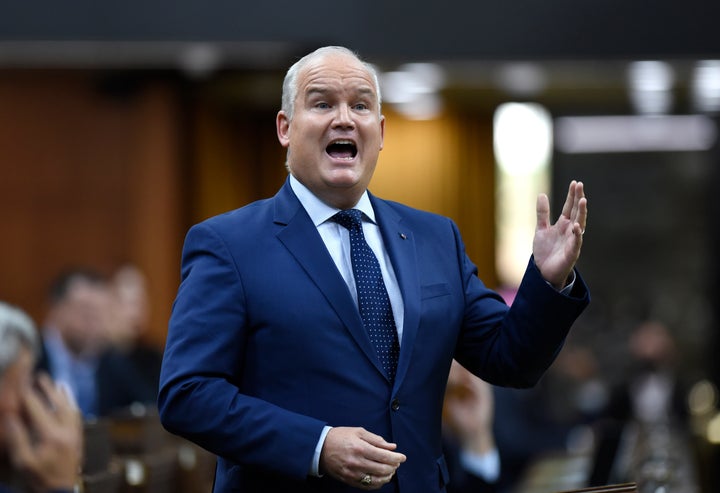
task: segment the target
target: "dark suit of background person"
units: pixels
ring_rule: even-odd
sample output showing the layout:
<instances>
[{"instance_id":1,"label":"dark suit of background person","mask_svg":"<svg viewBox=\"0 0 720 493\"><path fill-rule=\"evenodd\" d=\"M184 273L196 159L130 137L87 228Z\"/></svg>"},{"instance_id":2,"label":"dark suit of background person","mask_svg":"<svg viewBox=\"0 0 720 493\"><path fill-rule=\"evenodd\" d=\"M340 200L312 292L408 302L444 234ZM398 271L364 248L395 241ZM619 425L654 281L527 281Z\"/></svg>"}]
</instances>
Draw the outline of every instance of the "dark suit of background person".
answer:
<instances>
[{"instance_id":1,"label":"dark suit of background person","mask_svg":"<svg viewBox=\"0 0 720 493\"><path fill-rule=\"evenodd\" d=\"M210 219L190 229L184 243L181 282L171 316L162 369L158 403L163 426L218 455L214 492L244 491L336 492L377 489L407 493L443 492L449 477L442 451L441 412L448 373L453 357L486 381L501 385L530 386L537 382L559 350L573 321L589 301L586 286L577 274L569 295L560 293L543 278L537 265L553 258L546 249L557 239L570 257L563 256L555 273L555 284L565 285L579 254L587 210L581 184L571 184L561 220L550 228L543 212L535 247L542 255L531 260L513 306L509 309L500 296L483 285L465 252L458 229L450 219L364 194L376 163L384 130L372 71L350 53L332 48L316 52L300 64L295 84L297 97L287 96L293 78L286 78L283 107L277 118L278 138L288 150L289 179L274 197ZM365 196L373 214L402 297L393 314L402 330L399 361L394 382L385 375L365 330L354 299L306 208L312 204L326 213L353 207ZM325 223L329 230L344 234L336 224ZM360 482L369 474L371 485Z\"/></svg>"}]
</instances>

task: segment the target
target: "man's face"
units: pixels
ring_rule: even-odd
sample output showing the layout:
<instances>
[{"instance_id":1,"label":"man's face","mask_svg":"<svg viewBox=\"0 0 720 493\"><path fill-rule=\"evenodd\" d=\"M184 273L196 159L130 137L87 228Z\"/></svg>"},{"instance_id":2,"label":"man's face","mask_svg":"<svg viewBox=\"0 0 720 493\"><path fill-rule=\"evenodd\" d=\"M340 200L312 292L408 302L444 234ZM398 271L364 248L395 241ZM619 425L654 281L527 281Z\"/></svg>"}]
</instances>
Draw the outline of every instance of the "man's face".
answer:
<instances>
[{"instance_id":1,"label":"man's face","mask_svg":"<svg viewBox=\"0 0 720 493\"><path fill-rule=\"evenodd\" d=\"M22 395L29 391L32 384L32 374L34 366L34 359L33 355L29 349L23 347L14 363L9 366L0 378L0 451L5 448L6 436L6 432L3 425L4 417L10 414L17 415L21 413L22 405Z\"/></svg>"},{"instance_id":2,"label":"man's face","mask_svg":"<svg viewBox=\"0 0 720 493\"><path fill-rule=\"evenodd\" d=\"M61 334L66 345L76 354L91 354L104 344L110 320L112 299L108 288L104 285L83 280L76 280L70 287L65 300L55 309L55 323Z\"/></svg>"},{"instance_id":3,"label":"man's face","mask_svg":"<svg viewBox=\"0 0 720 493\"><path fill-rule=\"evenodd\" d=\"M282 145L288 149L288 165L290 172L324 202L339 208L353 207L366 188L374 171L383 142L384 132L384 118L379 113L378 97L372 76L359 60L351 56L337 53L325 55L310 62L299 72L297 80L297 92L292 120L282 111L277 116L278 137Z\"/></svg>"}]
</instances>

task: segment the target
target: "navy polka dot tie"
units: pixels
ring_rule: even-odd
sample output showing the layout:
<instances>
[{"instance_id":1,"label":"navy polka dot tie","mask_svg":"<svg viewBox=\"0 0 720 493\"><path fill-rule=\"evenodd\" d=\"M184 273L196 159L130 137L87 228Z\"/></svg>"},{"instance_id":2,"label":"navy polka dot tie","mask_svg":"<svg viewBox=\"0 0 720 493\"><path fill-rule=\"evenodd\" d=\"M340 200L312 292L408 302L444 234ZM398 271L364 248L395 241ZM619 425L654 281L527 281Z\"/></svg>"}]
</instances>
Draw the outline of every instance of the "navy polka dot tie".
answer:
<instances>
[{"instance_id":1,"label":"navy polka dot tie","mask_svg":"<svg viewBox=\"0 0 720 493\"><path fill-rule=\"evenodd\" d=\"M332 219L349 230L351 249L351 258L358 298L360 314L366 329L389 379L393 381L396 373L399 351L398 337L390 302L382 276L378 261L365 239L362 228L362 211L355 209L339 211Z\"/></svg>"}]
</instances>

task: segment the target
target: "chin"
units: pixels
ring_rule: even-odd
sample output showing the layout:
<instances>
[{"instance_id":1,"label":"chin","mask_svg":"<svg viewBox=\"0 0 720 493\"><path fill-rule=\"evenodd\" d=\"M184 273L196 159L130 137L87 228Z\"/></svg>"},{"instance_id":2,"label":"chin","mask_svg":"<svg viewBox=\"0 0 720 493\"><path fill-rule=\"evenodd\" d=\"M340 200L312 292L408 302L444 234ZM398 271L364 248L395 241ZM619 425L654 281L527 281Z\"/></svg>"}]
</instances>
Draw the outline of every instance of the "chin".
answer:
<instances>
[{"instance_id":1,"label":"chin","mask_svg":"<svg viewBox=\"0 0 720 493\"><path fill-rule=\"evenodd\" d=\"M350 187L358 185L360 183L361 179L360 175L354 170L348 169L342 169L338 170L336 169L326 175L326 183L327 183L333 186L342 187Z\"/></svg>"}]
</instances>

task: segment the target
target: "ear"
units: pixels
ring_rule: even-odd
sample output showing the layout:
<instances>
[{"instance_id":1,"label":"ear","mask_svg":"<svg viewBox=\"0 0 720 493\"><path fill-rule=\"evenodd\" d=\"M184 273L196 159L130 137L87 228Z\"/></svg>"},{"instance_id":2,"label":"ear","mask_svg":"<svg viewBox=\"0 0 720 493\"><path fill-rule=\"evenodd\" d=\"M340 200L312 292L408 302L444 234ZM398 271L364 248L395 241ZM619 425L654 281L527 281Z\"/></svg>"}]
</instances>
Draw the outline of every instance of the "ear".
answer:
<instances>
[{"instance_id":1,"label":"ear","mask_svg":"<svg viewBox=\"0 0 720 493\"><path fill-rule=\"evenodd\" d=\"M276 117L276 127L278 139L281 145L286 148L289 146L290 140L290 121L284 111L279 111Z\"/></svg>"},{"instance_id":2,"label":"ear","mask_svg":"<svg viewBox=\"0 0 720 493\"><path fill-rule=\"evenodd\" d=\"M385 119L384 115L380 115L380 123L379 121L381 134L380 150L382 150L384 146L384 141L385 123Z\"/></svg>"}]
</instances>

